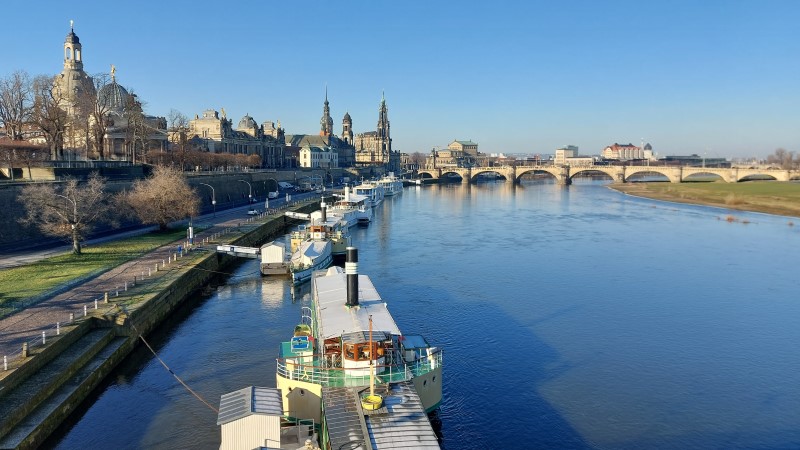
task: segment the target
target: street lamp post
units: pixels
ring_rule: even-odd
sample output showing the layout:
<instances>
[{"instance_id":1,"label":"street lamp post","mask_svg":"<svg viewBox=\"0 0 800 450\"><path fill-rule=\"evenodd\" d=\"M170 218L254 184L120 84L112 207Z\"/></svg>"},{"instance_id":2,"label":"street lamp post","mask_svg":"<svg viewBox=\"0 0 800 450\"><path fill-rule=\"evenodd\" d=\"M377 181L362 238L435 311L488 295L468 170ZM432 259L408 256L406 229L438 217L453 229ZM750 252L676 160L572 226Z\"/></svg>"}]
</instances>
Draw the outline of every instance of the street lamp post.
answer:
<instances>
[{"instance_id":1,"label":"street lamp post","mask_svg":"<svg viewBox=\"0 0 800 450\"><path fill-rule=\"evenodd\" d=\"M239 179L241 180L237 180L237 181L246 183L248 185L249 189L248 200L248 204L252 204L252 187L250 183L248 181Z\"/></svg>"},{"instance_id":2,"label":"street lamp post","mask_svg":"<svg viewBox=\"0 0 800 450\"><path fill-rule=\"evenodd\" d=\"M263 181L263 182L265 186L266 195L265 204L265 211L269 209L269 197L271 192L267 183L268 180L270 180L275 181L276 187L276 194L279 190L279 186L278 181L273 178L267 178L269 179Z\"/></svg>"},{"instance_id":3,"label":"street lamp post","mask_svg":"<svg viewBox=\"0 0 800 450\"><path fill-rule=\"evenodd\" d=\"M213 213L213 217L216 217L216 206L215 208L216 203L215 196L215 192L214 187L209 184L203 183L198 183L207 186L212 189L212 199Z\"/></svg>"}]
</instances>

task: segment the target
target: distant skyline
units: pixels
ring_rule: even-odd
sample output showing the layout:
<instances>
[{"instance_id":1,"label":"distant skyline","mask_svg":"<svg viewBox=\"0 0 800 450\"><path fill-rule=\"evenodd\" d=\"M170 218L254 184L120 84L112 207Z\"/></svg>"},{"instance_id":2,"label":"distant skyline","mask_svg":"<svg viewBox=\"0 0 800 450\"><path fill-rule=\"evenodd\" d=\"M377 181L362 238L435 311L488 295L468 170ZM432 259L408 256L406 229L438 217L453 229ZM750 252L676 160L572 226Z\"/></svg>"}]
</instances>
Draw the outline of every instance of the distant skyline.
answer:
<instances>
[{"instance_id":1,"label":"distant skyline","mask_svg":"<svg viewBox=\"0 0 800 450\"><path fill-rule=\"evenodd\" d=\"M800 153L800 1L680 1L658 2L624 1L523 2L487 4L483 2L256 2L142 2L129 6L93 1L34 4L12 1L2 9L5 20L0 34L5 44L0 72L2 78L17 70L54 76L62 70L64 40L72 20L82 44L85 69L89 74L108 73L113 63L118 82L143 99L147 113L166 117L172 108L191 118L207 109L225 110L235 124L247 113L259 121L279 121L289 134L318 134L326 83L335 133L340 135L342 116L349 111L355 133L375 130L382 91L386 95L394 149L409 153L447 146L454 139L475 141L484 153L551 153L564 144L578 145L582 154L596 154L612 143L650 143L658 156L698 154L710 157L764 157L780 147Z\"/></svg>"}]
</instances>

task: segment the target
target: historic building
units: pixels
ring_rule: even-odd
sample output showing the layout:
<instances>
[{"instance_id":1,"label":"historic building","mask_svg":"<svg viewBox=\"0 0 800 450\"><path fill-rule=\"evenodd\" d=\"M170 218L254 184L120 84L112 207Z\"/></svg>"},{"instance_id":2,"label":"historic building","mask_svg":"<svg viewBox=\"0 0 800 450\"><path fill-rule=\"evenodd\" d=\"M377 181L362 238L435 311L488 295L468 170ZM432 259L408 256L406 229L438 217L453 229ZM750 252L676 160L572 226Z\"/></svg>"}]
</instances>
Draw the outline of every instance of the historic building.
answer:
<instances>
[{"instance_id":1,"label":"historic building","mask_svg":"<svg viewBox=\"0 0 800 450\"><path fill-rule=\"evenodd\" d=\"M626 160L635 160L644 158L644 154L641 147L636 146L630 143L628 144L622 144L614 143L614 144L603 149L601 155L604 159L625 161Z\"/></svg>"},{"instance_id":2,"label":"historic building","mask_svg":"<svg viewBox=\"0 0 800 450\"><path fill-rule=\"evenodd\" d=\"M390 171L399 171L400 167L400 161L399 152L392 150L392 145L390 131L390 124L388 118L388 109L383 94L379 108L379 115L376 131L371 131L363 133L357 134L354 141L356 165L362 165L385 164Z\"/></svg>"},{"instance_id":3,"label":"historic building","mask_svg":"<svg viewBox=\"0 0 800 450\"><path fill-rule=\"evenodd\" d=\"M302 147L299 153L300 167L309 168L338 168L338 154L333 150L329 148L311 147Z\"/></svg>"},{"instance_id":4,"label":"historic building","mask_svg":"<svg viewBox=\"0 0 800 450\"><path fill-rule=\"evenodd\" d=\"M202 116L196 115L189 123L188 138L199 143L207 151L214 153L244 154L248 155L255 154L260 156L262 161L262 167L269 168L280 168L286 166L285 151L286 144L283 130L278 122L277 128L273 122L268 121L259 126L254 118L247 114L242 117L234 129L232 119L228 119L223 108L221 113L212 109L204 111Z\"/></svg>"},{"instance_id":5,"label":"historic building","mask_svg":"<svg viewBox=\"0 0 800 450\"><path fill-rule=\"evenodd\" d=\"M107 159L138 162L140 156L150 149L166 149L167 145L166 118L145 115L137 98L116 82L115 67L111 68L110 81L96 89L101 83L95 80L84 71L82 46L71 21L70 30L65 39L63 71L54 79L55 98L59 99L60 107L66 112L68 120L65 131L64 146L69 149L85 148L87 157L99 157L100 155L90 153L91 128L96 125L90 114L91 110L104 113L106 130L103 136L103 157Z\"/></svg>"},{"instance_id":6,"label":"historic building","mask_svg":"<svg viewBox=\"0 0 800 450\"><path fill-rule=\"evenodd\" d=\"M448 145L448 149L453 150L458 152L462 152L467 155L469 155L476 158L478 155L478 144L471 141L472 140L463 141L455 140Z\"/></svg>"}]
</instances>

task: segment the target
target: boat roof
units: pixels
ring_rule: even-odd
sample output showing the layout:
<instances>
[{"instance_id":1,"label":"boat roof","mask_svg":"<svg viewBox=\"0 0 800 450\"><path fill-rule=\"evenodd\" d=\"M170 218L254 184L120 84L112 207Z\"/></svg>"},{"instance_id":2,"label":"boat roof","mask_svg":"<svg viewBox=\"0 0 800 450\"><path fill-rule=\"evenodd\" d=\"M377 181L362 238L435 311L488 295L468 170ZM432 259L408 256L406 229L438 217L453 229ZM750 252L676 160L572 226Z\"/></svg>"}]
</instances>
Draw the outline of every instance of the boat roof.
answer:
<instances>
[{"instance_id":1,"label":"boat roof","mask_svg":"<svg viewBox=\"0 0 800 450\"><path fill-rule=\"evenodd\" d=\"M273 388L250 386L239 390L224 394L221 397L217 425L222 425L254 414L276 416L283 416L281 390Z\"/></svg>"},{"instance_id":2,"label":"boat roof","mask_svg":"<svg viewBox=\"0 0 800 450\"><path fill-rule=\"evenodd\" d=\"M323 274L319 274L313 278L313 291L315 302L318 338L325 339L369 330L369 317L372 316L373 327L373 333L384 332L393 335L402 335L388 309L386 304L380 296L368 276L364 275L358 275L359 292L359 307L350 307L346 306L347 292L347 281L346 276L343 272L335 270L328 270Z\"/></svg>"}]
</instances>

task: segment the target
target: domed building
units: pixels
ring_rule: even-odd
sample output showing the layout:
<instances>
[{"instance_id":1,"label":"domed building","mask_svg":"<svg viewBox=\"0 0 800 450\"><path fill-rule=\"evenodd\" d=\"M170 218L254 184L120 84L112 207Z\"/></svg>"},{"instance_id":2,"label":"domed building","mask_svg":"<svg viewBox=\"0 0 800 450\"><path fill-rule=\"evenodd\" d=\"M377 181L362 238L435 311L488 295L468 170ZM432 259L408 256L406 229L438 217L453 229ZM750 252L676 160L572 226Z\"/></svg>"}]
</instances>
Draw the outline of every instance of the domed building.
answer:
<instances>
[{"instance_id":1,"label":"domed building","mask_svg":"<svg viewBox=\"0 0 800 450\"><path fill-rule=\"evenodd\" d=\"M235 129L232 120L228 119L223 107L221 113L212 109L204 111L202 116L196 115L189 123L188 137L206 151L213 153L250 154L260 155L262 168L279 168L284 167L285 151L284 129L268 120L259 126L254 118L247 114L240 119Z\"/></svg>"},{"instance_id":2,"label":"domed building","mask_svg":"<svg viewBox=\"0 0 800 450\"><path fill-rule=\"evenodd\" d=\"M82 53L82 45L71 21L69 30L64 43L64 67L60 75L56 76L54 86L62 108L66 111L69 121L65 131L64 145L72 151L71 159L79 159L85 157L89 159L98 158L116 160L123 160L139 163L146 152L152 149L167 149L166 118L144 115L139 101L116 81L116 68L111 67L110 82L103 85L104 79L94 79L84 72ZM96 113L102 113L105 117L101 127L98 121L92 116Z\"/></svg>"},{"instance_id":3,"label":"domed building","mask_svg":"<svg viewBox=\"0 0 800 450\"><path fill-rule=\"evenodd\" d=\"M82 52L82 47L78 36L74 33L74 29L71 22L70 31L65 38L64 47L64 52L63 71L55 78L54 88L60 92L56 96L61 99L61 106L70 114L74 113L74 109L78 101L82 95L94 95L95 91L93 80L83 69Z\"/></svg>"}]
</instances>

